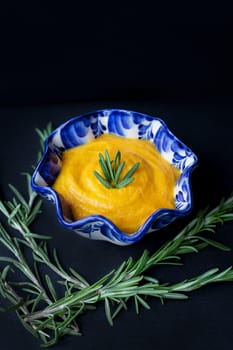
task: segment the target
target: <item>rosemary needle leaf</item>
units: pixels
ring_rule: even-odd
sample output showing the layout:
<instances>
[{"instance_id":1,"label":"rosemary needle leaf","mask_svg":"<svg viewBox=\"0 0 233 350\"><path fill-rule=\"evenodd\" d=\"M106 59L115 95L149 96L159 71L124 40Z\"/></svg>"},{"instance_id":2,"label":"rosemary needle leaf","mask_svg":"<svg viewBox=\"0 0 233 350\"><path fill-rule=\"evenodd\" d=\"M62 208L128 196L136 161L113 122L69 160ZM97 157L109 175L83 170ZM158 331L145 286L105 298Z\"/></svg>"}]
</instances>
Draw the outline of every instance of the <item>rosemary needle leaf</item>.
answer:
<instances>
[{"instance_id":1,"label":"rosemary needle leaf","mask_svg":"<svg viewBox=\"0 0 233 350\"><path fill-rule=\"evenodd\" d=\"M21 175L24 175L26 177L27 183L27 188L29 196L30 197L31 195L35 195L36 198L36 195L33 191L31 187L31 176L30 174L26 172L22 172Z\"/></svg>"},{"instance_id":2,"label":"rosemary needle leaf","mask_svg":"<svg viewBox=\"0 0 233 350\"><path fill-rule=\"evenodd\" d=\"M142 306L148 310L150 310L150 307L148 303L142 298L138 295L135 296L137 300Z\"/></svg>"},{"instance_id":3,"label":"rosemary needle leaf","mask_svg":"<svg viewBox=\"0 0 233 350\"><path fill-rule=\"evenodd\" d=\"M109 181L111 181L111 175L108 167L102 154L100 152L99 155L99 163L102 170L104 174L108 180Z\"/></svg>"},{"instance_id":4,"label":"rosemary needle leaf","mask_svg":"<svg viewBox=\"0 0 233 350\"><path fill-rule=\"evenodd\" d=\"M40 208L41 209L42 202L40 199L32 208L31 212L30 210L30 215L28 215L27 219L26 223L27 221L27 226L28 226L33 222L37 215L41 213L41 212Z\"/></svg>"},{"instance_id":5,"label":"rosemary needle leaf","mask_svg":"<svg viewBox=\"0 0 233 350\"><path fill-rule=\"evenodd\" d=\"M28 288L22 288L22 290L28 293L38 295L38 291Z\"/></svg>"},{"instance_id":6,"label":"rosemary needle leaf","mask_svg":"<svg viewBox=\"0 0 233 350\"><path fill-rule=\"evenodd\" d=\"M0 276L3 281L6 280L7 275L10 269L11 269L10 265L6 265L3 270L0 274Z\"/></svg>"},{"instance_id":7,"label":"rosemary needle leaf","mask_svg":"<svg viewBox=\"0 0 233 350\"><path fill-rule=\"evenodd\" d=\"M106 317L110 325L113 326L113 321L111 313L111 311L108 298L105 298L104 302L105 304L105 309Z\"/></svg>"},{"instance_id":8,"label":"rosemary needle leaf","mask_svg":"<svg viewBox=\"0 0 233 350\"><path fill-rule=\"evenodd\" d=\"M75 277L86 285L88 285L88 282L78 273L72 268L70 267L69 269L73 276Z\"/></svg>"},{"instance_id":9,"label":"rosemary needle leaf","mask_svg":"<svg viewBox=\"0 0 233 350\"><path fill-rule=\"evenodd\" d=\"M126 187L126 186L134 181L134 178L124 178L126 179L122 179L122 181L114 186L117 188L121 188Z\"/></svg>"},{"instance_id":10,"label":"rosemary needle leaf","mask_svg":"<svg viewBox=\"0 0 233 350\"><path fill-rule=\"evenodd\" d=\"M172 299L181 300L188 299L188 296L182 293L177 293L171 292L173 293L166 293L163 297L167 299Z\"/></svg>"},{"instance_id":11,"label":"rosemary needle leaf","mask_svg":"<svg viewBox=\"0 0 233 350\"><path fill-rule=\"evenodd\" d=\"M43 141L44 140L44 136L43 131L42 131L38 128L35 129L35 130L38 135L41 141L42 140Z\"/></svg>"},{"instance_id":12,"label":"rosemary needle leaf","mask_svg":"<svg viewBox=\"0 0 233 350\"><path fill-rule=\"evenodd\" d=\"M103 174L108 181L111 182L111 180L110 175L106 166L104 162L103 163L101 159L100 158L99 163L100 167L103 173Z\"/></svg>"},{"instance_id":13,"label":"rosemary needle leaf","mask_svg":"<svg viewBox=\"0 0 233 350\"><path fill-rule=\"evenodd\" d=\"M114 181L114 177L112 167L111 162L108 151L106 149L105 154L105 158L106 164L108 168L110 175L112 181Z\"/></svg>"},{"instance_id":14,"label":"rosemary needle leaf","mask_svg":"<svg viewBox=\"0 0 233 350\"><path fill-rule=\"evenodd\" d=\"M0 212L2 212L7 218L9 214L7 209L5 205L4 205L2 201L0 201Z\"/></svg>"},{"instance_id":15,"label":"rosemary needle leaf","mask_svg":"<svg viewBox=\"0 0 233 350\"><path fill-rule=\"evenodd\" d=\"M58 269L63 273L65 273L65 271L60 262L58 256L57 251L54 247L53 251L53 255L55 263Z\"/></svg>"},{"instance_id":16,"label":"rosemary needle leaf","mask_svg":"<svg viewBox=\"0 0 233 350\"><path fill-rule=\"evenodd\" d=\"M99 174L98 172L94 171L94 174L99 181L107 188L112 188L112 185Z\"/></svg>"},{"instance_id":17,"label":"rosemary needle leaf","mask_svg":"<svg viewBox=\"0 0 233 350\"><path fill-rule=\"evenodd\" d=\"M159 285L159 283L158 279L148 276L144 276L144 280L145 280L154 284L155 285Z\"/></svg>"},{"instance_id":18,"label":"rosemary needle leaf","mask_svg":"<svg viewBox=\"0 0 233 350\"><path fill-rule=\"evenodd\" d=\"M139 313L139 305L137 295L135 295L134 298L135 309L137 316Z\"/></svg>"},{"instance_id":19,"label":"rosemary needle leaf","mask_svg":"<svg viewBox=\"0 0 233 350\"><path fill-rule=\"evenodd\" d=\"M202 241L203 241L209 245L210 245L219 249L223 251L230 251L231 249L231 248L221 243L205 237L197 236L195 237L197 237Z\"/></svg>"},{"instance_id":20,"label":"rosemary needle leaf","mask_svg":"<svg viewBox=\"0 0 233 350\"><path fill-rule=\"evenodd\" d=\"M44 293L41 291L35 299L34 298L33 304L31 310L32 314L33 313L40 302L42 300L43 300Z\"/></svg>"},{"instance_id":21,"label":"rosemary needle leaf","mask_svg":"<svg viewBox=\"0 0 233 350\"><path fill-rule=\"evenodd\" d=\"M114 312L112 316L112 319L114 319L119 313L122 309L127 310L127 304L126 304L129 298L125 298L125 301L122 299L119 300L120 303Z\"/></svg>"},{"instance_id":22,"label":"rosemary needle leaf","mask_svg":"<svg viewBox=\"0 0 233 350\"><path fill-rule=\"evenodd\" d=\"M28 238L32 238L44 240L45 239L47 240L52 238L51 236L39 234L28 232L29 233L25 233L25 237Z\"/></svg>"},{"instance_id":23,"label":"rosemary needle leaf","mask_svg":"<svg viewBox=\"0 0 233 350\"><path fill-rule=\"evenodd\" d=\"M118 167L116 172L115 175L114 181L115 185L117 185L120 177L120 175L122 171L125 164L124 160Z\"/></svg>"},{"instance_id":24,"label":"rosemary needle leaf","mask_svg":"<svg viewBox=\"0 0 233 350\"><path fill-rule=\"evenodd\" d=\"M114 174L116 174L117 168L118 168L121 162L120 163L121 158L121 154L119 150L116 152L116 154L113 161L113 165L114 169L113 167ZM116 175L115 176L115 182L116 180Z\"/></svg>"},{"instance_id":25,"label":"rosemary needle leaf","mask_svg":"<svg viewBox=\"0 0 233 350\"><path fill-rule=\"evenodd\" d=\"M28 204L24 198L16 188L11 184L9 184L9 186L12 191L16 196L23 206L28 210L29 208L28 209Z\"/></svg>"},{"instance_id":26,"label":"rosemary needle leaf","mask_svg":"<svg viewBox=\"0 0 233 350\"><path fill-rule=\"evenodd\" d=\"M25 301L22 299L21 298L18 302L6 308L0 308L0 311L3 312L15 311L19 309L19 308L25 304Z\"/></svg>"},{"instance_id":27,"label":"rosemary needle leaf","mask_svg":"<svg viewBox=\"0 0 233 350\"><path fill-rule=\"evenodd\" d=\"M9 225L11 221L12 221L19 211L21 207L21 204L18 204L13 210L9 216L8 219L8 220Z\"/></svg>"},{"instance_id":28,"label":"rosemary needle leaf","mask_svg":"<svg viewBox=\"0 0 233 350\"><path fill-rule=\"evenodd\" d=\"M56 291L51 280L51 279L47 273L45 276L46 282L52 297L55 302L57 299Z\"/></svg>"},{"instance_id":29,"label":"rosemary needle leaf","mask_svg":"<svg viewBox=\"0 0 233 350\"><path fill-rule=\"evenodd\" d=\"M132 167L123 178L122 181L127 178L130 178L134 173L136 171L140 164L140 162L136 162L138 163L135 163Z\"/></svg>"}]
</instances>

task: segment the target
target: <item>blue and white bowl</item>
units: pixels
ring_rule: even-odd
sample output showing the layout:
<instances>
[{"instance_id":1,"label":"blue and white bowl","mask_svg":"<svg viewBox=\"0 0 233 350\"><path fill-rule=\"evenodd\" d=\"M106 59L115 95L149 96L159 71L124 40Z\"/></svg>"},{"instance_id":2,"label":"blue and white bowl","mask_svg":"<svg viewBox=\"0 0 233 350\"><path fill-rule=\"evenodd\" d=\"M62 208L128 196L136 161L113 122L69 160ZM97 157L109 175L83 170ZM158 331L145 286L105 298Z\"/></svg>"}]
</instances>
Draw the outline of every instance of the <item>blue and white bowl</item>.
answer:
<instances>
[{"instance_id":1,"label":"blue and white bowl","mask_svg":"<svg viewBox=\"0 0 233 350\"><path fill-rule=\"evenodd\" d=\"M115 109L105 109L92 112L75 117L63 124L51 133L45 142L45 146L43 155L32 177L32 189L55 204L57 217L61 225L74 231L80 235L91 239L108 241L118 245L128 245L139 241L145 234L159 229L167 225L179 217L187 215L190 211L192 207L192 198L190 186L190 175L197 163L197 158L195 154L168 129L166 125L161 119L144 114L132 111ZM175 209L169 209L163 208L155 211L144 223L137 231L129 235L123 232L106 217L99 215L93 215L74 221L72 221L68 205L65 202L52 187L62 167L62 154L64 150L87 143L88 142L104 133L109 133L127 137L149 140L153 142L163 157L182 172L176 184L174 193L175 205Z\"/></svg>"}]
</instances>

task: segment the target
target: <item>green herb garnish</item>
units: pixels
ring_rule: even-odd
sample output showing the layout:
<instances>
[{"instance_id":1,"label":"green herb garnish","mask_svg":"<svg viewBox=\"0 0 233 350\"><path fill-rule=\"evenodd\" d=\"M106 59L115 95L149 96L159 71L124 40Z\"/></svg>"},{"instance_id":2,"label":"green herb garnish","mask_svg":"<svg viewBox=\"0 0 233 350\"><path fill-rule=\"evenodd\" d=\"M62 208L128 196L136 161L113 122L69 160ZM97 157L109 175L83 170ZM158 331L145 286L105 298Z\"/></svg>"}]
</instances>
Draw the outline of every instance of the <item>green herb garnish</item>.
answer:
<instances>
[{"instance_id":1,"label":"green herb garnish","mask_svg":"<svg viewBox=\"0 0 233 350\"><path fill-rule=\"evenodd\" d=\"M218 224L233 220L233 194L227 199L220 202L213 210L200 212L197 216L176 235L154 252L150 253L145 249L139 258L135 259L130 257L114 270L102 277L94 283L88 283L78 272L71 268L67 271L61 264L55 251L51 255L51 247L47 246L46 241L49 237L32 231L31 225L41 211L41 201L38 201L38 195L32 191L30 186L31 174L26 174L28 185L28 198L24 197L14 186L10 186L13 196L11 200L0 200L0 244L4 246L8 252L10 256L0 256L0 295L10 303L8 310L15 310L20 320L27 330L40 339L44 346L50 346L56 343L65 335L81 335L77 321L80 315L94 309L97 304L103 302L107 320L112 325L114 319L122 310L126 309L129 302L134 302L136 314L143 307L150 310L150 298L155 297L163 301L167 299L185 300L190 292L212 283L225 282L233 282L233 270L231 266L221 271L217 268L212 268L194 277L173 283L160 282L154 274L153 267L161 265L182 265L181 257L185 254L196 253L209 246L225 251L230 249L224 245L208 237L215 231ZM118 154L119 159L112 164L112 171L116 172L120 162L120 155ZM45 266L48 274L41 278L41 269ZM42 139L46 134L46 130L39 135ZM18 273L14 280L14 271ZM64 289L61 296L61 284Z\"/></svg>"},{"instance_id":2,"label":"green herb garnish","mask_svg":"<svg viewBox=\"0 0 233 350\"><path fill-rule=\"evenodd\" d=\"M132 176L139 166L140 162L135 163L132 167L125 175L121 180L120 178L121 174L125 164L126 163L121 161L121 153L118 149L113 160L110 160L110 158L109 154L107 150L105 150L105 159L101 152L100 154L99 152L99 162L102 172L104 176L103 176L96 171L93 172L96 177L100 182L102 184L107 188L117 188L119 189L124 187L131 183L135 180Z\"/></svg>"}]
</instances>

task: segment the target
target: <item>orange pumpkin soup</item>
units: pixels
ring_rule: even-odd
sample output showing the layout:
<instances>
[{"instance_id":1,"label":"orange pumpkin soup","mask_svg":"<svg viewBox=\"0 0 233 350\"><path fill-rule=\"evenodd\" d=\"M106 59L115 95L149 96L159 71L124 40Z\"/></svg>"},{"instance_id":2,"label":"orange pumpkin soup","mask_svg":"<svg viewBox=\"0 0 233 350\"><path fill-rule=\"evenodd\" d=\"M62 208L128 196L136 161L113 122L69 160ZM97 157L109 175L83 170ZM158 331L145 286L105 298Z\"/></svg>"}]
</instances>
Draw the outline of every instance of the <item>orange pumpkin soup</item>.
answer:
<instances>
[{"instance_id":1,"label":"orange pumpkin soup","mask_svg":"<svg viewBox=\"0 0 233 350\"><path fill-rule=\"evenodd\" d=\"M135 232L155 210L162 208L175 208L174 197L174 190L180 171L163 158L152 142L144 140L133 139L110 134L104 134L91 141L86 144L66 150L63 154L61 171L53 186L53 187L66 201L70 207L74 220L95 214L103 215L112 221L119 229L128 234ZM124 176L135 163L140 162L140 165L133 175L134 181L122 188L106 188L96 177L93 172L96 170L101 174L101 169L99 163L99 152L103 154L107 150L112 160L119 149L122 159L125 163L121 176L122 179Z\"/></svg>"}]
</instances>

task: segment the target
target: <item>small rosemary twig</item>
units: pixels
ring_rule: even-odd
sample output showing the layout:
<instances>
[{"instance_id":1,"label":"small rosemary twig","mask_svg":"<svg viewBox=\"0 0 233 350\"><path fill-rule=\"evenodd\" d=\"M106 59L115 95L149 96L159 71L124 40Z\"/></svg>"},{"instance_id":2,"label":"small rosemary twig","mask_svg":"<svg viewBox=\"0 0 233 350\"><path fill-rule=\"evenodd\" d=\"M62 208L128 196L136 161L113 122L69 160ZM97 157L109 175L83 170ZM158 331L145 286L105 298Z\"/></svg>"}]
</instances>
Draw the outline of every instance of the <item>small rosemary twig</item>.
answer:
<instances>
[{"instance_id":1,"label":"small rosemary twig","mask_svg":"<svg viewBox=\"0 0 233 350\"><path fill-rule=\"evenodd\" d=\"M134 181L134 179L132 176L139 166L140 162L135 163L131 168L124 176L124 177L120 179L121 174L125 164L125 161L121 162L121 153L118 149L113 160L110 160L110 158L109 154L107 150L105 150L105 159L104 157L100 152L99 155L99 164L102 171L102 175L100 174L96 171L93 172L96 177L100 182L102 184L108 189L115 188L119 189L124 187Z\"/></svg>"},{"instance_id":2,"label":"small rosemary twig","mask_svg":"<svg viewBox=\"0 0 233 350\"><path fill-rule=\"evenodd\" d=\"M57 257L56 251L54 249L54 256L55 264L50 260L45 242L36 243L36 239L44 240L50 238L49 236L35 234L30 231L29 227L38 215L40 213L41 201L36 201L38 195L32 191L30 186L31 176L28 174L24 174L27 178L29 199L25 199L13 185L9 185L15 196L12 201L0 202L0 212L4 215L7 220L8 225L16 230L22 235L22 239L17 237L12 237L4 228L0 221L0 241L13 255L16 259L8 257L0 257L0 260L14 265L28 280L24 282L16 282L14 285L21 286L22 291L27 293L32 297L25 300L17 294L16 290L13 289L13 285L5 280L9 266L6 266L1 275L1 284L0 293L18 308L17 313L24 326L36 336L39 336L44 343L49 344L47 340L51 335L42 331L34 324L29 323L28 325L23 321L23 317L35 310L42 301L49 305L56 299L56 293L52 281L48 275L45 276L46 286L49 290L52 300L49 296L40 278L37 267L38 262L45 264L58 275L63 279L62 283L68 288L76 289L88 286L88 283L71 268L72 275L67 273L62 267ZM34 272L24 256L21 249L21 245L31 248L34 260ZM79 328L75 321L71 322L67 325L59 335L71 333L76 335L80 334ZM58 315L63 323L67 322L66 315ZM40 133L45 138L47 134L46 130Z\"/></svg>"},{"instance_id":3,"label":"small rosemary twig","mask_svg":"<svg viewBox=\"0 0 233 350\"><path fill-rule=\"evenodd\" d=\"M10 286L8 282L4 281L1 279L2 284L1 287L4 291L5 295L7 295L7 298L12 302L13 306L14 307L9 309L15 309L22 323L27 330L28 330L35 336L39 335L43 340L45 336L46 337L49 337L49 335L40 329L37 333L37 329L36 325L30 322L25 322L22 317L27 317L31 313L25 304L25 301L18 295L14 289Z\"/></svg>"},{"instance_id":4,"label":"small rosemary twig","mask_svg":"<svg viewBox=\"0 0 233 350\"><path fill-rule=\"evenodd\" d=\"M80 276L76 273L76 277L70 275L63 269L58 261L55 249L54 252L54 257L56 262L59 267L52 263L47 253L43 247L38 245L34 237L41 239L47 239L51 237L43 235L37 235L31 232L28 226L27 219L23 216L22 212L20 213L20 209L23 210L21 207L18 207L18 216L17 213L13 216L9 222L9 218L11 214L1 201L0 204L0 211L2 211L4 205L4 213L8 220L9 225L20 233L28 244L28 246L32 249L34 257L37 262L40 262L45 264L59 276L63 279L73 284L78 288L84 288L88 286L88 282L84 280L84 278ZM36 198L33 191L29 196L29 204L31 201L31 195ZM16 193L18 192L12 185L11 188L14 188L14 192ZM28 215L29 217L31 213L29 211ZM30 224L33 222L31 218Z\"/></svg>"}]
</instances>

